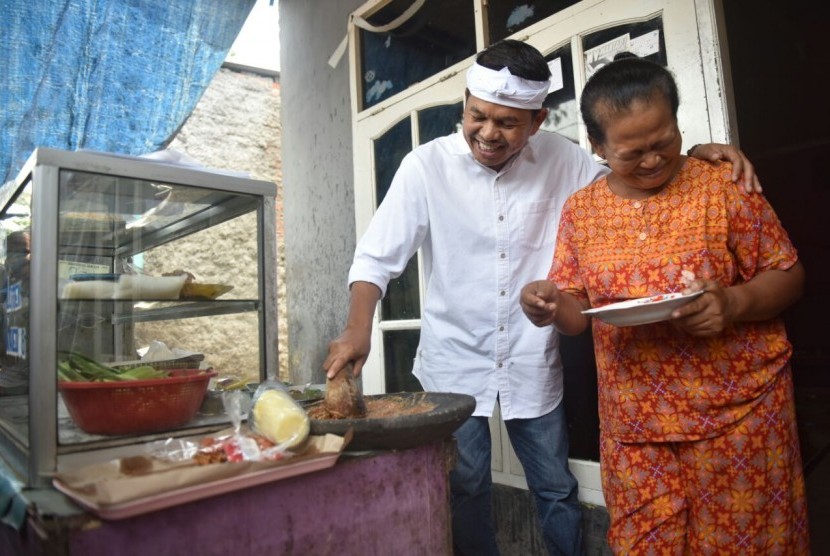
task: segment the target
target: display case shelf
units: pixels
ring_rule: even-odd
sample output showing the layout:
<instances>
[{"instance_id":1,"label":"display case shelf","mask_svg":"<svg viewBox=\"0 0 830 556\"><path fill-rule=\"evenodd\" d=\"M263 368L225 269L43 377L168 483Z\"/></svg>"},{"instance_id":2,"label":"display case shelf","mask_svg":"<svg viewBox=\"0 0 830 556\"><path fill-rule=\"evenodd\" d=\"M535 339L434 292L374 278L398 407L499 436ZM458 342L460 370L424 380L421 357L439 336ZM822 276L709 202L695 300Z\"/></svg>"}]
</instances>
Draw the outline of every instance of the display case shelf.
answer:
<instances>
[{"instance_id":1,"label":"display case shelf","mask_svg":"<svg viewBox=\"0 0 830 556\"><path fill-rule=\"evenodd\" d=\"M114 310L111 314L100 314L102 321L111 324L128 324L163 320L192 318L225 315L256 311L260 310L260 302L256 300L213 300L209 301L142 301L137 303L130 301L110 301L114 305L124 305L130 312ZM95 300L73 299L60 301L61 306L66 307L91 302L101 302L101 300ZM67 309L63 312L75 312Z\"/></svg>"}]
</instances>

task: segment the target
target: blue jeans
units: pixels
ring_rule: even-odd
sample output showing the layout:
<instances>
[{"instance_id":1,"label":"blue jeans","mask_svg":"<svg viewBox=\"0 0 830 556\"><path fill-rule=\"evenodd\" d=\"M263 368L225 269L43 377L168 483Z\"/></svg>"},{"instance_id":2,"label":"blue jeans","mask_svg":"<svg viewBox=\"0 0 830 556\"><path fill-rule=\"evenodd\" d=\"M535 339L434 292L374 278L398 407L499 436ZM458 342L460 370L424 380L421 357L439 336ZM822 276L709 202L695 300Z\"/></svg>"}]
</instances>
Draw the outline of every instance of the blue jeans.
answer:
<instances>
[{"instance_id":1,"label":"blue jeans","mask_svg":"<svg viewBox=\"0 0 830 556\"><path fill-rule=\"evenodd\" d=\"M543 539L550 555L583 555L581 519L577 481L567 467L568 442L563 403L543 417L529 419L515 419L505 421L510 441L523 467L529 488L534 496ZM488 421L485 417L470 417L455 433L458 450L456 466L450 473L453 539L455 554L475 556L498 555L492 511L491 443Z\"/></svg>"}]
</instances>

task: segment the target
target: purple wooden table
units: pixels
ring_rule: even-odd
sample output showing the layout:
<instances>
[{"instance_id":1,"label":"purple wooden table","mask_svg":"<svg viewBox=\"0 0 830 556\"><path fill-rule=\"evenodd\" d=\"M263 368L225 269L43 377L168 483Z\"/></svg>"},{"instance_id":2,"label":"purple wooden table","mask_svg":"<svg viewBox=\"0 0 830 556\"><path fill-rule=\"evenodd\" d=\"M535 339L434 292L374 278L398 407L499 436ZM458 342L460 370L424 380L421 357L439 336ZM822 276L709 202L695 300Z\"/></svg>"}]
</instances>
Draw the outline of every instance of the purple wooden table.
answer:
<instances>
[{"instance_id":1,"label":"purple wooden table","mask_svg":"<svg viewBox=\"0 0 830 556\"><path fill-rule=\"evenodd\" d=\"M15 552L22 554L43 554L144 556L267 555L436 555L451 554L451 538L448 477L454 446L451 442L440 442L408 450L376 452L354 455L344 454L333 468L240 490L123 520L100 520L88 514L50 518L43 510L31 517L29 527L17 539ZM18 533L8 528L2 535Z\"/></svg>"}]
</instances>

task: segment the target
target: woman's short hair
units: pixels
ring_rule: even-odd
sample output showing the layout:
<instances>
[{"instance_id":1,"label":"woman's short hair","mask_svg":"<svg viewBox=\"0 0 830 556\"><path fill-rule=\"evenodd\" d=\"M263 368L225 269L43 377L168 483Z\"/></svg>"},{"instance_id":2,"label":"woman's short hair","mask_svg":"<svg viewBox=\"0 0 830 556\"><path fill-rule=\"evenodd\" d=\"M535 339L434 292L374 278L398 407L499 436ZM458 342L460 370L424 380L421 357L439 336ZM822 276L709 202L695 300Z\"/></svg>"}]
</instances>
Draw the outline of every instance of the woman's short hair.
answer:
<instances>
[{"instance_id":1,"label":"woman's short hair","mask_svg":"<svg viewBox=\"0 0 830 556\"><path fill-rule=\"evenodd\" d=\"M660 96L668 101L675 119L679 105L679 93L673 76L669 70L657 63L632 56L625 56L616 59L598 70L588 81L581 95L580 110L589 136L596 142L601 144L605 142L605 116L628 110L635 101L651 101Z\"/></svg>"}]
</instances>

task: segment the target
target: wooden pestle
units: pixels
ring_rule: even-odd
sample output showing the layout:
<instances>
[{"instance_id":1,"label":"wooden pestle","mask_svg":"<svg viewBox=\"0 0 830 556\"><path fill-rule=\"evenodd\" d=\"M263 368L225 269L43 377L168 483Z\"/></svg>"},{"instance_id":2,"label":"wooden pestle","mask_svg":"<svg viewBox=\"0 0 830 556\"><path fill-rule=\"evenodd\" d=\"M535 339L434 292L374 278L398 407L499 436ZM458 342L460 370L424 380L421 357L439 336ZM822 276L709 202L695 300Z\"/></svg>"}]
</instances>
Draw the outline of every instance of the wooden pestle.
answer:
<instances>
[{"instance_id":1,"label":"wooden pestle","mask_svg":"<svg viewBox=\"0 0 830 556\"><path fill-rule=\"evenodd\" d=\"M350 364L341 369L333 379L327 379L324 406L333 418L340 419L366 417L366 407L361 390L353 373L353 368Z\"/></svg>"}]
</instances>

